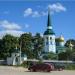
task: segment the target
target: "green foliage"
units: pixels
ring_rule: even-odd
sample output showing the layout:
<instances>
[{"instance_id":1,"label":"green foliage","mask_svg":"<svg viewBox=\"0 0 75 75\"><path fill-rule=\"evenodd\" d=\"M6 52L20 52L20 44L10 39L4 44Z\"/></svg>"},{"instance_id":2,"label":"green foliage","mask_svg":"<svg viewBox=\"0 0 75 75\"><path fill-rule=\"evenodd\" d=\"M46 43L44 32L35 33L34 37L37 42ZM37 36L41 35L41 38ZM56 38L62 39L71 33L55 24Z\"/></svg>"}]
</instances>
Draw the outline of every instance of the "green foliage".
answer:
<instances>
[{"instance_id":1,"label":"green foliage","mask_svg":"<svg viewBox=\"0 0 75 75\"><path fill-rule=\"evenodd\" d=\"M34 58L39 59L39 55L40 56L43 49L43 39L40 34L41 33L36 33L36 34L33 38L34 50L33 48Z\"/></svg>"},{"instance_id":2,"label":"green foliage","mask_svg":"<svg viewBox=\"0 0 75 75\"><path fill-rule=\"evenodd\" d=\"M14 52L17 42L17 37L15 37L11 35L8 34L6 35L2 38L0 42L1 44L0 45L1 57L1 58L5 59L9 56L11 56L11 53Z\"/></svg>"},{"instance_id":3,"label":"green foliage","mask_svg":"<svg viewBox=\"0 0 75 75\"><path fill-rule=\"evenodd\" d=\"M65 46L65 52L62 52L58 54L59 60L71 60L75 61L75 40L74 39L70 39L66 41ZM70 42L73 46L71 49L70 44Z\"/></svg>"},{"instance_id":4,"label":"green foliage","mask_svg":"<svg viewBox=\"0 0 75 75\"><path fill-rule=\"evenodd\" d=\"M43 51L44 41L43 37L41 37L40 33L36 33L35 36L31 36L33 35L30 33L25 33L23 34L19 37L15 37L11 35L8 34L6 35L1 39L0 40L0 59L5 59L9 56L11 56L11 53L16 51L15 50L16 46L17 46L19 50L21 47L22 52L26 54L28 59L34 59L32 58L39 59L40 59L40 55L41 55ZM58 55L54 53L51 52L46 54L46 55L43 56L43 58L49 60L47 59L57 60L55 59L64 60L71 60L75 61L75 40L71 39L66 41L65 45L66 49L65 47L65 52L62 52L58 53ZM73 45L73 46L72 50L69 46L70 41Z\"/></svg>"},{"instance_id":5,"label":"green foliage","mask_svg":"<svg viewBox=\"0 0 75 75\"><path fill-rule=\"evenodd\" d=\"M20 39L20 43L21 49L23 53L26 53L28 59L29 58L33 58L32 45L32 37L31 33L25 33L21 35Z\"/></svg>"},{"instance_id":6,"label":"green foliage","mask_svg":"<svg viewBox=\"0 0 75 75\"><path fill-rule=\"evenodd\" d=\"M48 59L52 60L56 60L57 58L57 54L53 53L54 52L50 52L46 54L43 56L43 59L50 60Z\"/></svg>"},{"instance_id":7,"label":"green foliage","mask_svg":"<svg viewBox=\"0 0 75 75\"><path fill-rule=\"evenodd\" d=\"M27 68L28 66L27 61L24 61L20 66Z\"/></svg>"},{"instance_id":8,"label":"green foliage","mask_svg":"<svg viewBox=\"0 0 75 75\"><path fill-rule=\"evenodd\" d=\"M65 46L68 47L69 47L70 43L70 41L73 46L73 50L75 47L75 40L74 39L70 39L66 41Z\"/></svg>"},{"instance_id":9,"label":"green foliage","mask_svg":"<svg viewBox=\"0 0 75 75\"><path fill-rule=\"evenodd\" d=\"M16 49L15 49L17 45L18 50L19 49L21 49L21 51L27 55L27 58L31 59L35 58L39 58L39 56L42 50L43 46L43 39L38 32L35 36L31 36L33 35L30 33L25 33L23 34L18 38L19 37L15 37L11 35L7 34L1 39L0 40L0 59L5 59L9 56L11 56L11 54L13 51L14 53Z\"/></svg>"},{"instance_id":10,"label":"green foliage","mask_svg":"<svg viewBox=\"0 0 75 75\"><path fill-rule=\"evenodd\" d=\"M41 59L40 58L38 62L39 64L44 62L43 61L42 59Z\"/></svg>"},{"instance_id":11,"label":"green foliage","mask_svg":"<svg viewBox=\"0 0 75 75\"><path fill-rule=\"evenodd\" d=\"M65 68L65 69L70 70L75 70L75 64L67 64Z\"/></svg>"}]
</instances>

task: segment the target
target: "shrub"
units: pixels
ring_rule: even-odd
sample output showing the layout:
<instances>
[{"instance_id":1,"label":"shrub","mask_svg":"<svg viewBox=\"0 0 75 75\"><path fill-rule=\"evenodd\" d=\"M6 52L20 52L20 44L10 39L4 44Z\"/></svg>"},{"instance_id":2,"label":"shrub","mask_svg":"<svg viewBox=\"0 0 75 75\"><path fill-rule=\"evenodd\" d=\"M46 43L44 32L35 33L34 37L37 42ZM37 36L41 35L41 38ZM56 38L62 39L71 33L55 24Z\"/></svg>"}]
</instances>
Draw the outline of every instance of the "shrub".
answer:
<instances>
[{"instance_id":1,"label":"shrub","mask_svg":"<svg viewBox=\"0 0 75 75\"><path fill-rule=\"evenodd\" d=\"M65 68L65 69L70 70L75 70L75 64L67 64Z\"/></svg>"}]
</instances>

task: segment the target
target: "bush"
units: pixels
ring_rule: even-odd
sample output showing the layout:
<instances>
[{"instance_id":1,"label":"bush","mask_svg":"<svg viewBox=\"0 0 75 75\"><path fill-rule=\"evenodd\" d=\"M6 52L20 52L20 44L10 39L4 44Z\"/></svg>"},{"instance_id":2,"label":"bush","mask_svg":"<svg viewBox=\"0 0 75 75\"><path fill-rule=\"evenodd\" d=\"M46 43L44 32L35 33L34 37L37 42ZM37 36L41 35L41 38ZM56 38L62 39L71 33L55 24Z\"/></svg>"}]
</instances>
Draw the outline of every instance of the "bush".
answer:
<instances>
[{"instance_id":1,"label":"bush","mask_svg":"<svg viewBox=\"0 0 75 75\"><path fill-rule=\"evenodd\" d=\"M29 62L25 61L19 66L26 67L27 68L28 67L28 63Z\"/></svg>"},{"instance_id":2,"label":"bush","mask_svg":"<svg viewBox=\"0 0 75 75\"><path fill-rule=\"evenodd\" d=\"M42 59L38 59L40 60L36 63L40 64L43 63Z\"/></svg>"},{"instance_id":3,"label":"bush","mask_svg":"<svg viewBox=\"0 0 75 75\"><path fill-rule=\"evenodd\" d=\"M75 64L67 64L65 68L65 69L70 70L75 70Z\"/></svg>"}]
</instances>

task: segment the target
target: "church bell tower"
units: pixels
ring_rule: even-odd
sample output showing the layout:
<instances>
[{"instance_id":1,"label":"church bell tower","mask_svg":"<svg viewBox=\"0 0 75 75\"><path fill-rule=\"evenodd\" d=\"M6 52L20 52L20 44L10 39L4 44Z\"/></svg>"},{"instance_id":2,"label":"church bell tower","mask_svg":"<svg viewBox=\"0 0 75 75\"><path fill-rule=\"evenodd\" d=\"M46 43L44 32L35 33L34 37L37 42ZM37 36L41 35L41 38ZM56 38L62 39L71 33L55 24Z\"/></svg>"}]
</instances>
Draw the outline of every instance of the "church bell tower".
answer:
<instances>
[{"instance_id":1,"label":"church bell tower","mask_svg":"<svg viewBox=\"0 0 75 75\"><path fill-rule=\"evenodd\" d=\"M48 15L47 28L45 32L44 33L44 52L54 52L55 54L56 50L55 37L55 34L52 27L50 17L50 10L48 10Z\"/></svg>"}]
</instances>

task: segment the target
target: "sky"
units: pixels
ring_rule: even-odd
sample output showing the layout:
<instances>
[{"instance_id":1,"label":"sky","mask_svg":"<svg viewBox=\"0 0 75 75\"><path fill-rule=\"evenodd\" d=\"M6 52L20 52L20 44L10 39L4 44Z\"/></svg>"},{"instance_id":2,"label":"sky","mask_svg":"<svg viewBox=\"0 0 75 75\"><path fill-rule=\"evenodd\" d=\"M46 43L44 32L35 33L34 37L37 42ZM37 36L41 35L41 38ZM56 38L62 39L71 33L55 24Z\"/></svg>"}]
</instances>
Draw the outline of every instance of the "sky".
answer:
<instances>
[{"instance_id":1,"label":"sky","mask_svg":"<svg viewBox=\"0 0 75 75\"><path fill-rule=\"evenodd\" d=\"M40 0L42 1L38 0L12 0L14 1L10 0L0 0L0 38L1 38L6 34L11 34L15 36L19 36L24 33L27 32L27 33L30 32L34 35L37 33L40 33L42 36L47 27L47 22L48 8L50 8L50 12L51 24L53 27L53 29L56 35L56 37L60 37L58 36L63 35L65 39L66 40L71 39L75 39L75 1L73 0Z\"/></svg>"}]
</instances>

